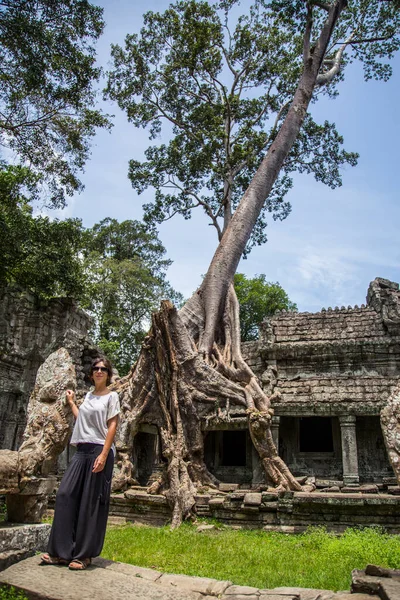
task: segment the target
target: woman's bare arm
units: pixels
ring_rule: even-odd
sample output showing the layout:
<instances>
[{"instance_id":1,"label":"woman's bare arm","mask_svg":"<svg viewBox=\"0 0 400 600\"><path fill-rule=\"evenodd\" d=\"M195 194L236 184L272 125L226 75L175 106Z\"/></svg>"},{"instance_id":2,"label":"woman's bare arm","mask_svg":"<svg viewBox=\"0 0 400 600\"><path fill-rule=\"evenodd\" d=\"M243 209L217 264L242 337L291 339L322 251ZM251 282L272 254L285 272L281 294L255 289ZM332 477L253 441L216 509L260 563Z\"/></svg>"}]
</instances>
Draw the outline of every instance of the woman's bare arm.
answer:
<instances>
[{"instance_id":1,"label":"woman's bare arm","mask_svg":"<svg viewBox=\"0 0 400 600\"><path fill-rule=\"evenodd\" d=\"M118 415L117 415L108 420L107 424L108 428L108 432L105 440L103 449L101 453L95 460L92 472L96 473L101 472L104 468L109 452L115 437L118 421Z\"/></svg>"},{"instance_id":2,"label":"woman's bare arm","mask_svg":"<svg viewBox=\"0 0 400 600\"><path fill-rule=\"evenodd\" d=\"M75 392L72 390L68 389L66 392L66 399L70 407L75 418L76 420L77 418L79 413L79 409L75 403Z\"/></svg>"}]
</instances>

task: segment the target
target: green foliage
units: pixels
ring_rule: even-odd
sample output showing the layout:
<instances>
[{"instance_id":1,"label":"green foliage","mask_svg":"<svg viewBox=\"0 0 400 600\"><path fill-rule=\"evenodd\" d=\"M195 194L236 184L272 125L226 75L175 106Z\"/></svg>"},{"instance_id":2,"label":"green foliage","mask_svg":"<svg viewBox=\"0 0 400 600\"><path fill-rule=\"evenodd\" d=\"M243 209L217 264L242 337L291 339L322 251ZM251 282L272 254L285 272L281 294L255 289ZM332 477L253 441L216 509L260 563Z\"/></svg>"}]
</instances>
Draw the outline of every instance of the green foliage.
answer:
<instances>
[{"instance_id":1,"label":"green foliage","mask_svg":"<svg viewBox=\"0 0 400 600\"><path fill-rule=\"evenodd\" d=\"M47 217L40 216L33 218L29 198L38 179L27 167L15 166L7 166L3 164L0 168L0 233L2 241L0 245L0 263L2 267L0 274L0 285L16 283L32 291L42 298L48 298L56 296L71 296L79 299L83 292L83 274L79 252L82 246L82 224L78 219L56 220L52 221Z\"/></svg>"},{"instance_id":2,"label":"green foliage","mask_svg":"<svg viewBox=\"0 0 400 600\"><path fill-rule=\"evenodd\" d=\"M266 281L266 276L262 274L248 280L245 275L238 273L234 277L234 285L240 308L240 315L241 337L241 341L250 341L258 338L258 327L262 320L266 317L274 315L277 310L283 310L296 311L297 307L295 303L291 302L287 294L279 284Z\"/></svg>"},{"instance_id":3,"label":"green foliage","mask_svg":"<svg viewBox=\"0 0 400 600\"><path fill-rule=\"evenodd\" d=\"M0 585L0 600L27 600L27 597L25 593L21 590L17 590L13 587Z\"/></svg>"},{"instance_id":4,"label":"green foliage","mask_svg":"<svg viewBox=\"0 0 400 600\"><path fill-rule=\"evenodd\" d=\"M166 279L166 271L171 262L165 258L165 250L158 238L155 230L136 221L125 221L120 223L112 219L106 219L92 228L85 230L78 219L54 220L41 216L33 217L29 199L36 177L24 166L0 168L0 232L2 239L0 246L0 285L17 284L33 292L41 299L56 297L72 297L88 310L94 320L93 335L96 342L115 364L121 375L126 374L139 352L141 344L150 325L152 312L158 308L161 300L167 298L178 303L182 302L182 297L172 289Z\"/></svg>"},{"instance_id":5,"label":"green foliage","mask_svg":"<svg viewBox=\"0 0 400 600\"><path fill-rule=\"evenodd\" d=\"M104 25L102 18L103 9L91 4L86 0L3 0L0 5L0 141L2 146L11 150L23 164L28 165L33 174L37 193L45 190L47 203L56 206L64 206L66 195L81 189L82 185L77 176L89 155L89 142L97 127L109 126L108 119L94 108L96 99L94 85L99 79L100 71L95 65L95 52L93 44L101 35Z\"/></svg>"},{"instance_id":6,"label":"green foliage","mask_svg":"<svg viewBox=\"0 0 400 600\"><path fill-rule=\"evenodd\" d=\"M352 569L363 569L369 563L391 568L400 568L400 540L398 536L387 534L377 528L349 529L341 536L330 535L322 528L312 528L302 535L289 535L278 533L268 533L261 530L246 530L236 531L226 527L199 534L194 526L186 523L172 532L169 527L158 528L127 526L108 529L102 555L106 558L152 568L165 572L181 573L188 575L229 580L238 585L247 585L269 589L283 586L338 590L349 589Z\"/></svg>"},{"instance_id":7,"label":"green foliage","mask_svg":"<svg viewBox=\"0 0 400 600\"><path fill-rule=\"evenodd\" d=\"M163 122L173 129L171 142L148 147L145 162L130 160L129 175L134 188L139 194L149 187L156 189L155 200L143 206L148 223L159 223L179 213L187 220L200 205L221 236L263 157L270 147L291 103L302 70L304 39L307 21L307 3L302 0L257 0L244 15L238 16L238 2L234 0L207 2L200 0L179 0L162 13L146 12L140 35L127 35L124 48L116 45L111 49L115 67L109 74L106 95L116 101L134 125L149 130L150 139L154 139L161 133ZM399 47L399 14L391 3L377 0L353 0L343 12L332 37L323 72L331 68L339 47L352 35L352 43L347 45L341 60L341 68L330 83L316 88L314 102L323 94L333 97L337 94L337 84L343 79L346 65L355 59L363 61L366 78L387 79L392 71L387 61ZM265 226L268 211L276 219L284 219L291 209L284 197L292 185L292 172L312 173L316 179L334 188L342 184L340 170L345 164L356 165L358 154L343 149L343 139L332 122L317 124L308 113L301 131L286 160L261 213L245 250L246 255L253 245L266 242ZM316 2L313 7L312 47L326 18L327 12Z\"/></svg>"},{"instance_id":8,"label":"green foliage","mask_svg":"<svg viewBox=\"0 0 400 600\"><path fill-rule=\"evenodd\" d=\"M166 298L179 303L183 298L173 290L166 280L165 273L171 261L164 259L165 251L154 230L137 221L126 221L119 223L114 219L106 219L87 231L84 253L84 266L87 284L83 305L95 319L94 334L95 340L116 365L121 375L126 374L138 354L141 344L150 325L152 312L158 308L161 300Z\"/></svg>"}]
</instances>

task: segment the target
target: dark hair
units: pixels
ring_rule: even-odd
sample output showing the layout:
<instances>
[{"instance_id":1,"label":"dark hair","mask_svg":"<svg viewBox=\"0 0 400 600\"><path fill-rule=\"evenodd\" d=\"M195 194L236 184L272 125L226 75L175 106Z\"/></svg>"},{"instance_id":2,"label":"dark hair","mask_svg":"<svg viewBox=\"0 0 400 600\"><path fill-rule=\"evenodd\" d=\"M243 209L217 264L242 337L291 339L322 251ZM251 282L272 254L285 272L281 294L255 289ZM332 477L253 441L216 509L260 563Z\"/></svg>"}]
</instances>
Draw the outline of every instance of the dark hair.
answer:
<instances>
[{"instance_id":1,"label":"dark hair","mask_svg":"<svg viewBox=\"0 0 400 600\"><path fill-rule=\"evenodd\" d=\"M101 357L97 357L97 358L93 360L91 365L90 372L90 379L92 379L92 376L94 368L98 363L103 362L104 366L106 367L108 372L107 377L106 385L108 386L111 382L111 379L113 371L112 365L110 361L106 358Z\"/></svg>"}]
</instances>

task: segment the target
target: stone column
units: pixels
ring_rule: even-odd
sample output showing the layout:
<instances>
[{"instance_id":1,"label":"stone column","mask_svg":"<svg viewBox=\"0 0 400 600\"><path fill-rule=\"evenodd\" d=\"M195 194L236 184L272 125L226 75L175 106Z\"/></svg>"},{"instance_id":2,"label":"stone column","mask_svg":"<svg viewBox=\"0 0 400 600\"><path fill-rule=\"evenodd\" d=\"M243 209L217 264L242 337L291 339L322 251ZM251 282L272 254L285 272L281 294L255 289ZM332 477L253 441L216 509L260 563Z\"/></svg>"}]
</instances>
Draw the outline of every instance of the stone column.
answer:
<instances>
[{"instance_id":1,"label":"stone column","mask_svg":"<svg viewBox=\"0 0 400 600\"><path fill-rule=\"evenodd\" d=\"M271 422L271 431L274 443L276 447L278 453L279 455L279 432L280 420L280 416L273 416Z\"/></svg>"},{"instance_id":2,"label":"stone column","mask_svg":"<svg viewBox=\"0 0 400 600\"><path fill-rule=\"evenodd\" d=\"M347 485L354 486L359 484L358 459L357 451L356 428L356 417L352 415L345 415L339 417L341 431L342 451L343 475L343 481L345 486Z\"/></svg>"}]
</instances>

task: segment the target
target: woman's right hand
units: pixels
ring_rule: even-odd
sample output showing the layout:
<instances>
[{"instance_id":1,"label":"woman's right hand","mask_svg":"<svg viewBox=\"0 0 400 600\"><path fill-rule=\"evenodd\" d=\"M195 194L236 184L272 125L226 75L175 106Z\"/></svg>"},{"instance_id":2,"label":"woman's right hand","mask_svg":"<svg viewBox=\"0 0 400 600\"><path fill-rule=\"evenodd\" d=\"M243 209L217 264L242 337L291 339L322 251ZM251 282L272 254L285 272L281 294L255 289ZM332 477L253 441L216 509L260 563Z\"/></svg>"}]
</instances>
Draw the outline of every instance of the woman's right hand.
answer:
<instances>
[{"instance_id":1,"label":"woman's right hand","mask_svg":"<svg viewBox=\"0 0 400 600\"><path fill-rule=\"evenodd\" d=\"M69 389L67 390L66 391L66 399L68 403L71 407L75 404L75 393L73 390Z\"/></svg>"}]
</instances>

